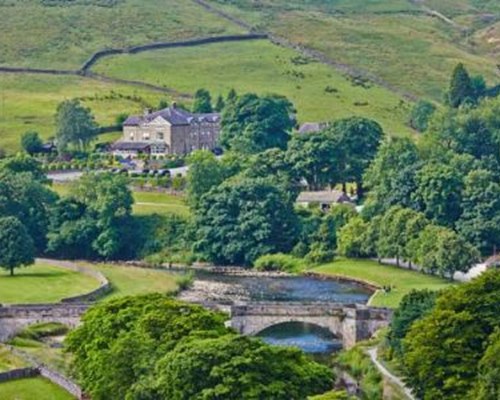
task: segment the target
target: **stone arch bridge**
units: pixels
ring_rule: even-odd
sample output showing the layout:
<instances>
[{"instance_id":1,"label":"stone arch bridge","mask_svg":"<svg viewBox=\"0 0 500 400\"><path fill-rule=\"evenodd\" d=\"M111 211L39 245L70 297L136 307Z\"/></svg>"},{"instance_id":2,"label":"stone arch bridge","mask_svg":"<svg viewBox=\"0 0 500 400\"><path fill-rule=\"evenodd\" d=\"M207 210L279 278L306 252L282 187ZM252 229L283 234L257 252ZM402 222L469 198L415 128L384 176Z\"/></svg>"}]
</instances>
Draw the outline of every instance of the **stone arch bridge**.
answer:
<instances>
[{"instance_id":1,"label":"stone arch bridge","mask_svg":"<svg viewBox=\"0 0 500 400\"><path fill-rule=\"evenodd\" d=\"M254 335L271 326L287 322L301 322L313 324L327 329L342 340L344 348L350 348L358 341L370 338L378 329L387 326L392 316L392 311L387 309L370 307L357 304L351 305L332 303L273 303L257 302L243 304L223 305L210 303L202 305L208 308L227 311L230 315L229 325L241 334L248 335ZM73 327L77 326L80 322L81 317L91 304L62 304L32 305L20 305L0 307L0 342L6 341L28 326L38 323L57 322Z\"/></svg>"},{"instance_id":2,"label":"stone arch bridge","mask_svg":"<svg viewBox=\"0 0 500 400\"><path fill-rule=\"evenodd\" d=\"M393 313L390 309L372 307L356 304L351 305L332 303L249 303L231 306L231 327L240 333L246 335L255 335L269 327L286 322L301 322L313 324L327 329L341 340L344 348L352 348L358 341L369 339L378 329L388 326Z\"/></svg>"}]
</instances>

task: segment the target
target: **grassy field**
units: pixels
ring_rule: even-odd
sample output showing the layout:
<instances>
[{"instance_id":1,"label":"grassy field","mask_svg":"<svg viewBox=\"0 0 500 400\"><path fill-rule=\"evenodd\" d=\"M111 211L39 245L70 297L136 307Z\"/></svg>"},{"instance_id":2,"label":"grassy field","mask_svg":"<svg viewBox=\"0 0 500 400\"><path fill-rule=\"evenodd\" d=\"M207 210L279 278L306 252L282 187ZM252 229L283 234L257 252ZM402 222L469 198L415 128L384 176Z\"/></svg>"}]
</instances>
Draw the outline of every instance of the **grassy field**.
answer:
<instances>
[{"instance_id":1,"label":"grassy field","mask_svg":"<svg viewBox=\"0 0 500 400\"><path fill-rule=\"evenodd\" d=\"M15 355L6 347L0 344L0 372L3 372L26 367L27 363L23 360Z\"/></svg>"},{"instance_id":2,"label":"grassy field","mask_svg":"<svg viewBox=\"0 0 500 400\"><path fill-rule=\"evenodd\" d=\"M113 290L106 298L112 298L130 295L138 295L152 293L167 293L175 291L177 288L176 277L167 272L159 270L147 269L132 267L122 267L114 265L98 264L89 264L88 267L95 269L103 273L111 283Z\"/></svg>"},{"instance_id":3,"label":"grassy field","mask_svg":"<svg viewBox=\"0 0 500 400\"><path fill-rule=\"evenodd\" d=\"M392 290L388 293L384 293L380 291L372 298L371 305L385 307L396 308L404 295L414 289L419 290L423 289L438 290L442 289L451 285L449 281L436 277L427 275L417 272L391 266L381 265L374 261L368 260L340 259L335 262L323 265L313 269L312 271L319 273L345 277L350 277L370 282L378 286L391 286Z\"/></svg>"},{"instance_id":4,"label":"grassy field","mask_svg":"<svg viewBox=\"0 0 500 400\"><path fill-rule=\"evenodd\" d=\"M184 216L189 215L190 211L183 197L164 193L146 192L133 192L135 202L133 209L134 214L139 215L148 215L156 213L162 215L174 214Z\"/></svg>"},{"instance_id":5,"label":"grassy field","mask_svg":"<svg viewBox=\"0 0 500 400\"><path fill-rule=\"evenodd\" d=\"M16 269L14 277L9 276L7 271L1 270L0 275L0 304L5 303L33 303L56 302L63 298L88 292L97 288L99 285L98 281L89 276L65 269L43 264L37 264L26 268Z\"/></svg>"},{"instance_id":6,"label":"grassy field","mask_svg":"<svg viewBox=\"0 0 500 400\"><path fill-rule=\"evenodd\" d=\"M92 111L100 125L113 125L118 114L125 113L141 113L147 106L156 106L161 98L167 98L164 94L136 88L124 85L119 85L70 76L53 76L0 74L0 148L13 152L20 148L19 140L22 134L27 131L32 130L39 132L44 139L54 135L55 131L54 117L58 104L63 101L74 98L80 98L85 106L89 107ZM118 139L119 134L106 135L106 139Z\"/></svg>"},{"instance_id":7,"label":"grassy field","mask_svg":"<svg viewBox=\"0 0 500 400\"><path fill-rule=\"evenodd\" d=\"M39 0L2 0L0 4L0 25L2 29L0 40L0 65L60 68L76 69L94 52L101 49L115 47L125 47L159 41L169 41L204 36L210 36L241 32L240 28L216 16L206 13L204 9L191 1L161 0L119 0L115 6L109 7L99 6L100 0L82 1L59 1L62 5L46 6Z\"/></svg>"},{"instance_id":8,"label":"grassy field","mask_svg":"<svg viewBox=\"0 0 500 400\"><path fill-rule=\"evenodd\" d=\"M4 383L0 383L0 398L4 400L69 400L74 399L74 397L62 389L43 378L31 378L27 379L24 379L12 381Z\"/></svg>"},{"instance_id":9,"label":"grassy field","mask_svg":"<svg viewBox=\"0 0 500 400\"><path fill-rule=\"evenodd\" d=\"M332 59L376 75L398 88L438 101L442 101L442 91L446 88L452 68L459 62L464 62L473 73L481 73L493 84L499 81L500 73L497 67L498 57L487 42L492 37L474 36L474 30L487 28L492 22L483 22L485 13L491 13L498 21L499 7L498 2L486 0L426 0L424 4L456 19L456 23L472 32L464 36L459 28L423 13L415 13L422 8L409 2L400 0L342 0L336 1L316 0L307 2L280 0L266 0L257 4L249 0L238 0L230 3L219 0L209 0L213 5L263 30L270 31L298 44L318 50ZM500 35L497 30L492 40L500 39Z\"/></svg>"},{"instance_id":10,"label":"grassy field","mask_svg":"<svg viewBox=\"0 0 500 400\"><path fill-rule=\"evenodd\" d=\"M367 88L357 85L328 66L311 60L300 59L295 51L274 45L265 40L240 43L222 43L190 48L181 48L142 53L135 55L121 55L103 60L94 68L97 72L115 77L145 81L153 84L174 87L179 91L191 93L201 87L209 89L214 96L221 94L225 96L232 87L239 92L274 93L287 96L297 107L299 121L322 121L355 115L360 115L376 119L381 123L387 132L397 135L408 134L409 130L405 125L409 105L389 91L375 86Z\"/></svg>"}]
</instances>

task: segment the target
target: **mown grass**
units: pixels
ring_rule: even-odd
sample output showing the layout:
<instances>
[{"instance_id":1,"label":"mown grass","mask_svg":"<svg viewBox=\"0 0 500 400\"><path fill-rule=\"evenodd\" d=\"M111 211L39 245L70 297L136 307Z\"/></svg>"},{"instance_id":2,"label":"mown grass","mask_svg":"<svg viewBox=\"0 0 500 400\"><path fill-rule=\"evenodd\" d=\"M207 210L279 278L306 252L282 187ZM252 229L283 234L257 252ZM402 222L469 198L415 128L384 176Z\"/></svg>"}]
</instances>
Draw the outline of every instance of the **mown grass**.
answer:
<instances>
[{"instance_id":1,"label":"mown grass","mask_svg":"<svg viewBox=\"0 0 500 400\"><path fill-rule=\"evenodd\" d=\"M44 264L36 264L26 268L15 269L15 276L11 277L8 272L4 270L0 270L0 304L4 303L9 304L16 303L46 303L57 302L64 298L81 294L92 291L99 286L99 282L95 279L91 277L77 272Z\"/></svg>"},{"instance_id":2,"label":"mown grass","mask_svg":"<svg viewBox=\"0 0 500 400\"><path fill-rule=\"evenodd\" d=\"M161 0L122 0L112 7L100 7L95 5L67 4L63 6L44 6L40 0L0 1L0 24L2 31L0 42L0 64L21 66L76 69L95 51L106 48L130 46L159 41L169 41L204 36L210 36L242 32L240 28L212 14L207 13L204 9L191 1Z\"/></svg>"},{"instance_id":3,"label":"mown grass","mask_svg":"<svg viewBox=\"0 0 500 400\"><path fill-rule=\"evenodd\" d=\"M104 264L93 264L87 266L99 271L105 275L112 284L112 292L106 296L106 299L132 295L139 295L151 293L169 293L173 292L177 289L176 276L165 271L133 267Z\"/></svg>"},{"instance_id":4,"label":"mown grass","mask_svg":"<svg viewBox=\"0 0 500 400\"><path fill-rule=\"evenodd\" d=\"M408 293L413 289L418 290L426 289L433 290L440 290L450 286L451 282L437 277L423 274L418 272L386 265L382 265L370 260L352 259L340 259L331 263L316 267L311 271L329 275L360 279L374 284L380 287L391 287L390 292L378 291L372 298L370 304L374 306L396 308L399 304L403 296Z\"/></svg>"},{"instance_id":5,"label":"mown grass","mask_svg":"<svg viewBox=\"0 0 500 400\"><path fill-rule=\"evenodd\" d=\"M318 50L332 59L380 77L397 88L438 101L442 101L442 92L447 86L452 69L459 62L464 62L473 74L481 73L493 84L499 81L499 72L496 66L497 57L485 43L488 38L477 37L473 40L451 25L421 12L421 8L408 2L375 0L330 1L322 0L307 2L279 0L256 4L248 0L239 0L229 4L219 0L208 0L215 6L246 21L262 30L266 30L288 39L293 43L306 46ZM488 12L498 16L498 2L482 0L444 0L433 0L423 3L456 19L460 26L473 29L489 24L480 22L482 13Z\"/></svg>"},{"instance_id":6,"label":"mown grass","mask_svg":"<svg viewBox=\"0 0 500 400\"><path fill-rule=\"evenodd\" d=\"M0 398L4 400L71 400L75 398L70 394L44 378L30 378L28 379L24 379L16 380L4 383L0 383Z\"/></svg>"},{"instance_id":7,"label":"mown grass","mask_svg":"<svg viewBox=\"0 0 500 400\"><path fill-rule=\"evenodd\" d=\"M0 74L0 147L11 152L20 150L20 138L23 133L30 130L39 132L44 139L55 135L55 122L54 118L58 104L63 101L74 98L81 98L83 104L91 109L98 123L103 126L114 124L117 116L122 113L140 113L148 106L156 106L161 98L167 98L164 94L136 88L124 85L118 85L71 76L60 76ZM120 132L99 139L113 140L120 137Z\"/></svg>"},{"instance_id":8,"label":"mown grass","mask_svg":"<svg viewBox=\"0 0 500 400\"><path fill-rule=\"evenodd\" d=\"M168 215L173 214L183 216L188 216L190 213L189 209L185 201L184 197L164 193L150 192L134 192L133 194L135 202L133 209L134 214L139 215L149 215L153 214Z\"/></svg>"},{"instance_id":9,"label":"mown grass","mask_svg":"<svg viewBox=\"0 0 500 400\"><path fill-rule=\"evenodd\" d=\"M410 129L405 125L409 105L401 101L400 97L389 91L376 86L369 88L354 85L352 81L325 65L308 59L305 64L297 61L298 52L274 45L266 40L239 43L221 43L189 48L168 49L131 55L121 55L103 60L95 67L95 71L114 77L145 81L157 85L162 85L175 88L180 91L190 93L202 87L211 91L214 96L227 94L232 87L240 93L253 92L262 94L275 93L288 97L297 107L299 121L323 121L355 115L360 115L376 119L381 123L387 132L395 135L408 134Z\"/></svg>"}]
</instances>

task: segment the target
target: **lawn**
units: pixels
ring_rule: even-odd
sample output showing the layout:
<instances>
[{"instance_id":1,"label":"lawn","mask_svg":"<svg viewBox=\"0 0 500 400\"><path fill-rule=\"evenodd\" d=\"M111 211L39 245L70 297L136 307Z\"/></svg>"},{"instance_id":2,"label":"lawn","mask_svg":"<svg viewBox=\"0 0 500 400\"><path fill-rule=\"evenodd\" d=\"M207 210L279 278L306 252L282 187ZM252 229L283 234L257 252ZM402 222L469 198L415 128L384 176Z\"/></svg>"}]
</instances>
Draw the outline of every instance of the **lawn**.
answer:
<instances>
[{"instance_id":1,"label":"lawn","mask_svg":"<svg viewBox=\"0 0 500 400\"><path fill-rule=\"evenodd\" d=\"M130 295L138 295L152 293L168 293L177 290L177 285L175 276L167 272L159 270L103 264L89 264L88 267L95 269L103 273L112 284L113 290L106 298L112 298Z\"/></svg>"},{"instance_id":2,"label":"lawn","mask_svg":"<svg viewBox=\"0 0 500 400\"><path fill-rule=\"evenodd\" d=\"M182 196L178 196L164 193L152 192L133 192L135 202L133 209L134 214L139 215L148 215L153 214L168 215L172 214L184 216L189 215L189 209L185 202L185 200Z\"/></svg>"},{"instance_id":3,"label":"lawn","mask_svg":"<svg viewBox=\"0 0 500 400\"><path fill-rule=\"evenodd\" d=\"M15 369L23 368L27 366L27 363L23 360L15 355L6 347L0 344L0 372L4 372L9 371Z\"/></svg>"},{"instance_id":4,"label":"lawn","mask_svg":"<svg viewBox=\"0 0 500 400\"><path fill-rule=\"evenodd\" d=\"M36 377L38 378L33 378L16 380L4 383L0 383L0 398L4 400L71 400L75 398L65 391L44 378Z\"/></svg>"},{"instance_id":5,"label":"lawn","mask_svg":"<svg viewBox=\"0 0 500 400\"><path fill-rule=\"evenodd\" d=\"M1 269L0 276L0 304L4 303L8 304L31 303L50 303L57 302L64 298L89 292L95 289L99 286L99 282L95 279L89 276L65 269L43 264L36 264L32 266L15 270L15 276L11 277L7 271Z\"/></svg>"},{"instance_id":6,"label":"lawn","mask_svg":"<svg viewBox=\"0 0 500 400\"><path fill-rule=\"evenodd\" d=\"M381 123L387 132L396 135L404 135L410 132L409 128L405 125L409 104L402 101L400 97L385 89L375 86L364 88L328 66L310 59L301 58L297 52L273 44L266 40L238 43L220 43L188 48L178 48L153 51L132 55L120 55L104 59L94 67L95 71L110 76L141 81L174 88L180 92L191 93L202 87L210 90L214 97L218 95L226 95L232 87L240 93L253 92L261 94L276 93L287 97L296 105L299 122L314 121L325 121L355 115L364 116L375 119Z\"/></svg>"},{"instance_id":7,"label":"lawn","mask_svg":"<svg viewBox=\"0 0 500 400\"><path fill-rule=\"evenodd\" d=\"M161 99L166 98L164 94L136 88L124 85L119 85L70 76L55 76L0 74L0 148L13 152L20 149L20 138L23 133L32 130L39 132L45 140L55 134L55 127L54 118L58 104L66 99L79 98L83 104L91 109L96 118L97 123L103 126L114 124L117 116L122 113L141 113L147 107L156 106ZM113 140L119 138L121 133L117 132L100 139Z\"/></svg>"},{"instance_id":8,"label":"lawn","mask_svg":"<svg viewBox=\"0 0 500 400\"><path fill-rule=\"evenodd\" d=\"M313 269L312 272L351 278L361 279L379 286L391 286L392 290L387 294L379 290L371 300L371 305L376 306L395 308L398 306L403 296L412 290L423 290L421 289L440 290L453 284L449 281L436 277L427 275L417 272L391 266L382 265L370 260L344 259L340 259L331 263L319 266Z\"/></svg>"},{"instance_id":9,"label":"lawn","mask_svg":"<svg viewBox=\"0 0 500 400\"><path fill-rule=\"evenodd\" d=\"M116 47L125 47L160 41L170 41L203 36L212 36L242 32L241 28L210 13L193 1L161 0L119 0L115 6L99 6L99 0L72 1L60 0L58 5L45 5L39 0L24 0L20 1L0 1L0 24L2 31L0 38L0 65L76 69L97 50Z\"/></svg>"}]
</instances>

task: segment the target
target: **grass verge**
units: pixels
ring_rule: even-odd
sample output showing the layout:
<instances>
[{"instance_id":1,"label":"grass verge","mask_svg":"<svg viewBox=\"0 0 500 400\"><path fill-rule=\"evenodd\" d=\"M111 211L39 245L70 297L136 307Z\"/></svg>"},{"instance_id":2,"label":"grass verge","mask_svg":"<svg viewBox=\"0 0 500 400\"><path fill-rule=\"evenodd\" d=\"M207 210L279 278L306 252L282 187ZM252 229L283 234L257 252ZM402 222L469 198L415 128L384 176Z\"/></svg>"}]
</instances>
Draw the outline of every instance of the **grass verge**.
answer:
<instances>
[{"instance_id":1,"label":"grass verge","mask_svg":"<svg viewBox=\"0 0 500 400\"><path fill-rule=\"evenodd\" d=\"M74 400L74 397L62 389L45 379L37 377L38 378L21 379L3 383L0 383L0 399L5 400Z\"/></svg>"},{"instance_id":2,"label":"grass verge","mask_svg":"<svg viewBox=\"0 0 500 400\"><path fill-rule=\"evenodd\" d=\"M371 299L370 305L383 307L396 308L399 304L403 296L408 293L413 289L418 290L426 289L433 290L441 290L453 284L451 282L438 277L423 274L419 272L413 271L392 266L382 265L370 260L352 259L340 259L314 268L310 271L328 275L359 279L369 282L381 287L388 286L392 288L390 292L386 293L382 291L378 291Z\"/></svg>"}]
</instances>

